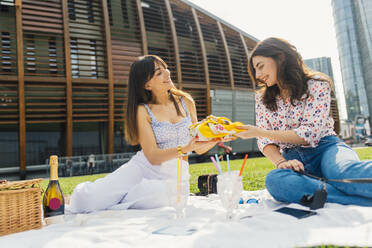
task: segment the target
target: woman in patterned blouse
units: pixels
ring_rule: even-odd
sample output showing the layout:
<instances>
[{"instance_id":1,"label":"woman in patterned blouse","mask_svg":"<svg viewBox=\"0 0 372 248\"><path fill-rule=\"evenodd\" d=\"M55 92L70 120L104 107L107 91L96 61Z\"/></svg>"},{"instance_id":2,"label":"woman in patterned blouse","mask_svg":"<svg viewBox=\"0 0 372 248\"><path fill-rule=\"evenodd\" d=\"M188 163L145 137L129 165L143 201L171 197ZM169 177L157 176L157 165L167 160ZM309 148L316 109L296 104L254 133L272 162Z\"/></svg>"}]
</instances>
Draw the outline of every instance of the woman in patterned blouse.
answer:
<instances>
[{"instance_id":1,"label":"woman in patterned blouse","mask_svg":"<svg viewBox=\"0 0 372 248\"><path fill-rule=\"evenodd\" d=\"M294 46L284 40L276 38L268 38L258 44L252 51L248 64L250 76L253 82L261 86L256 95L256 126L247 125L242 128L247 130L236 135L244 139L251 138L257 138L260 151L275 164L276 168L266 176L266 187L273 197L278 201L294 203L300 203L304 196L309 196L317 190L322 188L322 182L300 172L330 179L357 178L372 178L372 161L360 161L356 153L335 135L334 122L330 114L331 93L332 89L331 80L326 75L311 71L305 66L301 57ZM327 202L372 206L372 183L354 183L326 182L326 188L328 192Z\"/></svg>"}]
</instances>

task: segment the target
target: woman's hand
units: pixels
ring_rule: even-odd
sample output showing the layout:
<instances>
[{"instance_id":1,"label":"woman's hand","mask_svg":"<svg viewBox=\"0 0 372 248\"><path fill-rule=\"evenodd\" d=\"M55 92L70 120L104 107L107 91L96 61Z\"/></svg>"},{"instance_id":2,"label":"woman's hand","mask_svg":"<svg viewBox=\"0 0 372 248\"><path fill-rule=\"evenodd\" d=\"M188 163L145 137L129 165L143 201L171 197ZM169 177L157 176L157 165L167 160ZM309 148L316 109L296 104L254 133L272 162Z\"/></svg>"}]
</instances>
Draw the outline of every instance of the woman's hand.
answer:
<instances>
[{"instance_id":1,"label":"woman's hand","mask_svg":"<svg viewBox=\"0 0 372 248\"><path fill-rule=\"evenodd\" d=\"M304 167L302 163L299 161L295 159L293 160L291 160L280 162L277 166L278 169L291 169L295 171L304 171Z\"/></svg>"},{"instance_id":2,"label":"woman's hand","mask_svg":"<svg viewBox=\"0 0 372 248\"><path fill-rule=\"evenodd\" d=\"M251 125L245 125L243 126L237 126L236 128L238 129L245 130L245 131L234 134L234 136L244 139L255 138L259 136L260 135L258 135L261 130L261 129L255 126Z\"/></svg>"},{"instance_id":3,"label":"woman's hand","mask_svg":"<svg viewBox=\"0 0 372 248\"><path fill-rule=\"evenodd\" d=\"M236 140L238 137L231 135L227 135L221 138L219 138L220 140L218 141L224 142L228 142Z\"/></svg>"},{"instance_id":4,"label":"woman's hand","mask_svg":"<svg viewBox=\"0 0 372 248\"><path fill-rule=\"evenodd\" d=\"M215 145L219 142L219 139L215 139L207 141L200 141L196 138L193 138L187 145L182 148L182 150L185 154L186 153L194 151L200 154L204 153L209 150Z\"/></svg>"}]
</instances>

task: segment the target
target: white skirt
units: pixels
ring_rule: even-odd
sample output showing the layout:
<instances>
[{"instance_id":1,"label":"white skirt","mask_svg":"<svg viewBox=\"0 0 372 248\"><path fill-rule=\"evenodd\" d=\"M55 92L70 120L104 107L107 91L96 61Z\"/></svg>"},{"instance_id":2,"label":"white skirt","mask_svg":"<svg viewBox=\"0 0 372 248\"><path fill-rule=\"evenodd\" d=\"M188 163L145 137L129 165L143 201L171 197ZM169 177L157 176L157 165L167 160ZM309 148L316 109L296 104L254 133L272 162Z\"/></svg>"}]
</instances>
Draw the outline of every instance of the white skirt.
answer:
<instances>
[{"instance_id":1,"label":"white skirt","mask_svg":"<svg viewBox=\"0 0 372 248\"><path fill-rule=\"evenodd\" d=\"M177 179L177 158L165 162L160 165L152 165L147 159L142 151L140 151L125 164L118 169L102 178L98 179L94 182L84 182L76 186L70 198L70 205L66 205L66 213L85 213L108 209L126 209L130 208L145 209L161 207L167 205L168 200L166 186L166 179ZM188 162L182 160L182 169L180 173L182 180L188 181L190 177L188 169Z\"/></svg>"}]
</instances>

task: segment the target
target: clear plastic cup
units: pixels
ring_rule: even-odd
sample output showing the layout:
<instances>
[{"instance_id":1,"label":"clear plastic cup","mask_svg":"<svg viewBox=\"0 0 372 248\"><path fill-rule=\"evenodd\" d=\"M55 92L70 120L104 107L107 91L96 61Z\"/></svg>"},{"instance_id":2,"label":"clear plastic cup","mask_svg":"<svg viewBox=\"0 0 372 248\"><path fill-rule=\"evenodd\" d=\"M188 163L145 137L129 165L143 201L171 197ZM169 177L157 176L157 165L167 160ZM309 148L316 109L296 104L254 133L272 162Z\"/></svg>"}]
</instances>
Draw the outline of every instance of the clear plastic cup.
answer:
<instances>
[{"instance_id":1,"label":"clear plastic cup","mask_svg":"<svg viewBox=\"0 0 372 248\"><path fill-rule=\"evenodd\" d=\"M168 196L169 206L173 207L176 211L176 219L185 218L185 210L189 196L190 192L190 185L188 181L181 181L177 183L177 180L167 180L167 192Z\"/></svg>"},{"instance_id":2,"label":"clear plastic cup","mask_svg":"<svg viewBox=\"0 0 372 248\"><path fill-rule=\"evenodd\" d=\"M242 183L242 178L239 174L239 171L232 171L230 172L226 172L217 176L218 179L217 184L217 193L220 198L222 205L226 210L226 219L230 221L233 217L234 208L235 210L239 203L241 193L243 188Z\"/></svg>"}]
</instances>

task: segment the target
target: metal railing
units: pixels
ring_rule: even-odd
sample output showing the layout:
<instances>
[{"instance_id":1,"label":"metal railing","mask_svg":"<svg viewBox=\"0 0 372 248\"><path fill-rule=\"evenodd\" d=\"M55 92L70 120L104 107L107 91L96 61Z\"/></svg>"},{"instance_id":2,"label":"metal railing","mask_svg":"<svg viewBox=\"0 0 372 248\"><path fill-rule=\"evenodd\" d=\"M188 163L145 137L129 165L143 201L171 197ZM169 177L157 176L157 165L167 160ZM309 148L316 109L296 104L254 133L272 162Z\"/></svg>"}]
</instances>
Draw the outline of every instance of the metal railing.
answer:
<instances>
[{"instance_id":1,"label":"metal railing","mask_svg":"<svg viewBox=\"0 0 372 248\"><path fill-rule=\"evenodd\" d=\"M61 157L58 158L59 167L58 165L58 172L59 176L63 177L67 177L83 175L103 173L108 173L113 171L120 167L124 163L128 162L135 153L104 154L85 155L81 156ZM50 169L48 165L49 163L49 159L46 159L46 177L49 177ZM90 160L90 156L95 157Z\"/></svg>"}]
</instances>

